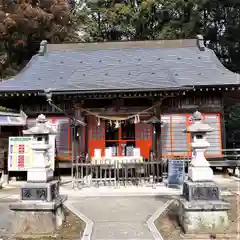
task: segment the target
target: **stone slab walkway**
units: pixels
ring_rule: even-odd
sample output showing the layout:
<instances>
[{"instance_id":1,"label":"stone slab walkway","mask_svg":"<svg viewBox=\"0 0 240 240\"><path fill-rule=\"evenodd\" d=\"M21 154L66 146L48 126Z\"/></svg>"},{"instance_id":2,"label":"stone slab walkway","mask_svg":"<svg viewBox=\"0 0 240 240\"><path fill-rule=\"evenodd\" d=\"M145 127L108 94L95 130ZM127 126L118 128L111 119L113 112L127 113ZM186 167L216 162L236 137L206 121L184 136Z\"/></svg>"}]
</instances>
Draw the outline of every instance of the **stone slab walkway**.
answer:
<instances>
[{"instance_id":1,"label":"stone slab walkway","mask_svg":"<svg viewBox=\"0 0 240 240\"><path fill-rule=\"evenodd\" d=\"M89 198L82 198L71 200L71 204L74 208L80 212L93 222L93 227L91 236L91 240L133 239L135 240L139 239L143 239L147 240L154 239L148 227L146 222L161 206L165 208L164 204L169 200L169 198L161 197L91 197Z\"/></svg>"},{"instance_id":2,"label":"stone slab walkway","mask_svg":"<svg viewBox=\"0 0 240 240\"><path fill-rule=\"evenodd\" d=\"M98 188L94 187L76 188L72 189L72 186L73 185L69 184L65 186L61 186L60 189L61 194L71 196L71 198L78 197L85 197L83 198L90 197L121 197L126 196L124 197L141 196L178 196L182 193L182 189L173 189L167 188L164 184L160 184L155 188L143 186L139 187L135 186L129 186L127 187L121 186L117 188L105 186L99 187Z\"/></svg>"}]
</instances>

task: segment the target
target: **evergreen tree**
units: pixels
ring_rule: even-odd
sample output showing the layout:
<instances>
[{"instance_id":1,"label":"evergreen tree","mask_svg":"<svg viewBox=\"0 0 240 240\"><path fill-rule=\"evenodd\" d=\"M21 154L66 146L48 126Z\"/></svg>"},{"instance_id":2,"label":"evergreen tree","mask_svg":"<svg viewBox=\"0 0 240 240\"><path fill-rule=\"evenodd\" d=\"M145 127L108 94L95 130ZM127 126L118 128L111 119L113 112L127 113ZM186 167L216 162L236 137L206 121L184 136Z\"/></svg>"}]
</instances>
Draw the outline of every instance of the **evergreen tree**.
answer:
<instances>
[{"instance_id":1,"label":"evergreen tree","mask_svg":"<svg viewBox=\"0 0 240 240\"><path fill-rule=\"evenodd\" d=\"M72 5L64 0L0 0L0 55L1 53L0 62L0 70L2 76L15 74L19 69L23 67L26 63L39 48L39 44L43 39L48 41L50 43L56 43L78 41L75 21L73 21L72 12Z\"/></svg>"}]
</instances>

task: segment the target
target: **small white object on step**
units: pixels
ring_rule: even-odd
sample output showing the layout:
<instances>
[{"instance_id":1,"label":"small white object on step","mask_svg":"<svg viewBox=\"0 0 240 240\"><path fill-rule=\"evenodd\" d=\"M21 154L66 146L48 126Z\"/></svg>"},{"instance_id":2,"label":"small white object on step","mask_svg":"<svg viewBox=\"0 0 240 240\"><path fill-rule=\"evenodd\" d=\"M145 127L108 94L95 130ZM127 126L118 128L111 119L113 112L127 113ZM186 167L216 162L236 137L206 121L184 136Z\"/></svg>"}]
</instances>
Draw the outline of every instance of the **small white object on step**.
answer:
<instances>
[{"instance_id":1,"label":"small white object on step","mask_svg":"<svg viewBox=\"0 0 240 240\"><path fill-rule=\"evenodd\" d=\"M239 168L236 168L235 172L235 176L238 177L240 177L240 173Z\"/></svg>"}]
</instances>

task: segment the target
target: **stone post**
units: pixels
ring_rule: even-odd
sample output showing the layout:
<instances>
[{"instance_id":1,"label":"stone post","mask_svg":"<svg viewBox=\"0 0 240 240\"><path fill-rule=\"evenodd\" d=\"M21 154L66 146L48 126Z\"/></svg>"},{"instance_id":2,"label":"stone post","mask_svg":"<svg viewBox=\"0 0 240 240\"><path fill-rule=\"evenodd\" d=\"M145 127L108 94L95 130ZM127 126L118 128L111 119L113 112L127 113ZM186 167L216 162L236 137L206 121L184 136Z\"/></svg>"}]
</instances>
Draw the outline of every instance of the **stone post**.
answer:
<instances>
[{"instance_id":1,"label":"stone post","mask_svg":"<svg viewBox=\"0 0 240 240\"><path fill-rule=\"evenodd\" d=\"M49 157L51 146L49 140L49 136L57 133L48 125L48 121L45 116L41 114L36 120L36 126L22 132L25 135L30 135L34 137L31 146L33 153L33 166L27 170L27 182L21 186L20 201L16 203L10 204L10 208L14 213L15 217L12 223L12 233L19 235L38 234L47 234L51 233L61 226L64 220L63 203L67 198L59 195L59 183L57 180L53 180L53 171L50 167Z\"/></svg>"},{"instance_id":2,"label":"stone post","mask_svg":"<svg viewBox=\"0 0 240 240\"><path fill-rule=\"evenodd\" d=\"M212 233L221 232L228 224L228 216L227 212L229 209L229 203L220 199L220 190L216 183L213 180L213 172L208 161L206 159L204 154L206 150L210 145L207 139L207 133L214 130L207 124L203 123L202 114L197 111L192 115L192 124L184 131L191 134L192 138L192 152L193 150L192 160L189 167L188 176L188 180L184 182L183 189L183 195L179 202L179 221L186 233Z\"/></svg>"}]
</instances>

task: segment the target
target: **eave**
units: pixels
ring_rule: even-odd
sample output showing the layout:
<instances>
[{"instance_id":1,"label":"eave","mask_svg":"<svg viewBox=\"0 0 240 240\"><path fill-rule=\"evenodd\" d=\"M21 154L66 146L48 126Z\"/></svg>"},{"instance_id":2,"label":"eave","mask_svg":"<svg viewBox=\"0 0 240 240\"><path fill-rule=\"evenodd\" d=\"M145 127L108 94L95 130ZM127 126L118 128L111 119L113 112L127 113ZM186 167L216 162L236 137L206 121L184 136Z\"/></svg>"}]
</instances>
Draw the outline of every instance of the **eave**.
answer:
<instances>
[{"instance_id":1,"label":"eave","mask_svg":"<svg viewBox=\"0 0 240 240\"><path fill-rule=\"evenodd\" d=\"M53 97L61 98L62 97L72 99L72 98L83 99L99 99L122 98L131 98L136 97L140 98L157 97L162 97L178 95L184 95L188 92L219 92L240 91L240 84L237 85L231 85L199 86L189 86L180 88L162 89L141 89L109 90L101 90L95 91L97 90L87 91L54 91L56 90L51 91ZM36 96L45 97L45 91L36 90L38 91L8 91L0 92L0 97L32 97Z\"/></svg>"},{"instance_id":2,"label":"eave","mask_svg":"<svg viewBox=\"0 0 240 240\"><path fill-rule=\"evenodd\" d=\"M22 126L26 125L27 117L27 115L22 111L20 111L20 113L9 112L5 111L0 111L0 126Z\"/></svg>"}]
</instances>

